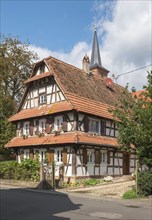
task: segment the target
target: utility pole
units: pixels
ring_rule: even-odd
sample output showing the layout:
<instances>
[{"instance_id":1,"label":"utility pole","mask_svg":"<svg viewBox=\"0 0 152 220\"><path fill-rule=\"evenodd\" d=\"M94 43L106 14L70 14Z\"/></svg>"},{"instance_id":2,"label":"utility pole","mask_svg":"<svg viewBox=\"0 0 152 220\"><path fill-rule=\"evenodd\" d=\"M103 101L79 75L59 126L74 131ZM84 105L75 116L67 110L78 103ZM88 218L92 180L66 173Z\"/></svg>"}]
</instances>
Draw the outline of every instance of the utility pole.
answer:
<instances>
[{"instance_id":1,"label":"utility pole","mask_svg":"<svg viewBox=\"0 0 152 220\"><path fill-rule=\"evenodd\" d=\"M56 162L52 161L52 176L51 180L52 184L52 189L55 190L55 163Z\"/></svg>"},{"instance_id":2,"label":"utility pole","mask_svg":"<svg viewBox=\"0 0 152 220\"><path fill-rule=\"evenodd\" d=\"M136 159L136 196L138 196L139 189L138 184L138 175L139 165L139 161L140 160Z\"/></svg>"}]
</instances>

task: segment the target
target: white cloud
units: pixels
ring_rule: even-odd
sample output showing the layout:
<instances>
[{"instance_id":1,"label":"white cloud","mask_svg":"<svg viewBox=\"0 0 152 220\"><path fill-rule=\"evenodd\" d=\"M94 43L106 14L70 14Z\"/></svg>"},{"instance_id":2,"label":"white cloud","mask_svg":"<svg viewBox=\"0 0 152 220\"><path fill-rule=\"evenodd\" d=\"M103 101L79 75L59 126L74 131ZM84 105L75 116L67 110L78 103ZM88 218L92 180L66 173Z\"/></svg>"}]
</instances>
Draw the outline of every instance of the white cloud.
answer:
<instances>
[{"instance_id":1,"label":"white cloud","mask_svg":"<svg viewBox=\"0 0 152 220\"><path fill-rule=\"evenodd\" d=\"M151 57L151 40L152 36L151 29L151 13L150 9L151 3L150 1L117 1L113 13L113 18L110 22L108 19L103 22L102 18L97 22L102 23L102 27L106 33L101 51L104 59L104 63L106 67L110 69L112 74L113 73L116 75L150 64L152 62ZM122 76L118 79L118 83L125 86L128 81L130 86L134 86L138 89L141 89L144 84L146 84L146 69L131 73L127 75Z\"/></svg>"},{"instance_id":2,"label":"white cloud","mask_svg":"<svg viewBox=\"0 0 152 220\"><path fill-rule=\"evenodd\" d=\"M114 73L116 76L122 73L130 71L149 64L152 62L151 51L151 40L152 36L151 27L151 1L127 1L103 1L95 2L93 10L94 10L96 16L93 20L97 23L99 39L99 42L101 42L101 47L100 47L102 62L103 66L110 70L110 78ZM81 65L83 57L86 53L90 56L91 50L91 45L89 45L85 42L78 42L72 49L69 53L62 51L52 51L45 48L41 48L34 45L30 45L31 49L37 52L41 59L50 55L81 68ZM124 86L129 82L130 87L134 86L138 89L142 89L142 86L146 84L147 80L146 79L147 74L145 69L139 71L128 74L120 77L117 82Z\"/></svg>"},{"instance_id":3,"label":"white cloud","mask_svg":"<svg viewBox=\"0 0 152 220\"><path fill-rule=\"evenodd\" d=\"M85 42L78 42L72 49L69 53L65 53L64 51L52 51L45 48L38 47L34 45L30 45L30 49L33 51L37 52L37 53L40 58L41 59L45 58L49 56L52 56L56 58L66 62L74 65L81 68L82 64L82 60L84 56L86 53L90 55L91 51L90 46Z\"/></svg>"}]
</instances>

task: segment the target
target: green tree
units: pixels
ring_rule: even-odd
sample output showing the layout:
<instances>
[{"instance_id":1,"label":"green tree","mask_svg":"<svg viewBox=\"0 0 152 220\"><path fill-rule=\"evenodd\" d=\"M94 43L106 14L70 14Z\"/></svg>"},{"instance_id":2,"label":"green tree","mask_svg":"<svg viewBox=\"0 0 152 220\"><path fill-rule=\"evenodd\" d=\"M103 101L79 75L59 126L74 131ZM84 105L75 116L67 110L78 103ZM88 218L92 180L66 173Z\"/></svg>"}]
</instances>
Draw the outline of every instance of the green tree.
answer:
<instances>
[{"instance_id":1,"label":"green tree","mask_svg":"<svg viewBox=\"0 0 152 220\"><path fill-rule=\"evenodd\" d=\"M13 137L15 133L15 129L13 125L9 123L7 119L16 112L17 107L23 93L24 89L24 82L29 76L33 67L33 62L38 59L37 54L29 50L29 44L21 42L18 38L14 37L6 37L0 34L0 40L1 38L0 45L0 154L7 155L11 152L8 150L4 149L4 145Z\"/></svg>"},{"instance_id":2,"label":"green tree","mask_svg":"<svg viewBox=\"0 0 152 220\"><path fill-rule=\"evenodd\" d=\"M38 60L37 54L29 50L29 43L25 43L21 42L18 38L1 36L0 51L0 68L2 92L3 95L6 95L18 102L20 99L23 93L24 87L24 82L29 76L33 67L33 63L37 58Z\"/></svg>"},{"instance_id":3,"label":"green tree","mask_svg":"<svg viewBox=\"0 0 152 220\"><path fill-rule=\"evenodd\" d=\"M123 150L130 151L134 150L136 153L139 159L140 165L145 164L149 169L152 168L152 71L150 71L147 78L148 80L147 86L145 86L143 92L138 96L133 94L136 94L134 93L130 93L126 90L123 92L122 97L119 104L117 104L115 110L112 111L116 121L119 121L120 123L117 122L119 127L118 143Z\"/></svg>"}]
</instances>

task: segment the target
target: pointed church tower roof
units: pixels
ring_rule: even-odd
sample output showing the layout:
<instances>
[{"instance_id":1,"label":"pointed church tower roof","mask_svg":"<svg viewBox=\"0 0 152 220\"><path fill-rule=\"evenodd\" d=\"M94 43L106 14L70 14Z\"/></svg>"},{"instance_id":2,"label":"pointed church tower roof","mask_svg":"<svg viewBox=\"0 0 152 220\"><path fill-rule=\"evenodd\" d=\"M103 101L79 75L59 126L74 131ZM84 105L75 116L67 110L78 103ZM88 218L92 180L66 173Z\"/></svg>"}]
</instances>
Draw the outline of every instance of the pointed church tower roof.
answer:
<instances>
[{"instance_id":1,"label":"pointed church tower roof","mask_svg":"<svg viewBox=\"0 0 152 220\"><path fill-rule=\"evenodd\" d=\"M109 71L102 66L101 60L99 47L97 34L96 27L95 27L93 40L92 51L91 55L90 70L94 76L95 75L101 77L107 77Z\"/></svg>"},{"instance_id":2,"label":"pointed church tower roof","mask_svg":"<svg viewBox=\"0 0 152 220\"><path fill-rule=\"evenodd\" d=\"M97 32L95 28L93 40L92 51L91 57L90 68L93 67L97 66L101 67L102 65L101 60L99 47L97 33Z\"/></svg>"}]
</instances>

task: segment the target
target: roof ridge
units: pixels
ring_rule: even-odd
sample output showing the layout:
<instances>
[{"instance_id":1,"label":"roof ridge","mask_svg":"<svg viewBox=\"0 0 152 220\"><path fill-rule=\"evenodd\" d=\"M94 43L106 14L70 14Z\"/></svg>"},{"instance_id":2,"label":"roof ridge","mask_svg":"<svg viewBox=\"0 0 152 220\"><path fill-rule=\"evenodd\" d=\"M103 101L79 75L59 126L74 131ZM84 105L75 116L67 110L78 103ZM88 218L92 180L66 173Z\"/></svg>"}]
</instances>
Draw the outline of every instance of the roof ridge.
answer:
<instances>
[{"instance_id":1,"label":"roof ridge","mask_svg":"<svg viewBox=\"0 0 152 220\"><path fill-rule=\"evenodd\" d=\"M64 65L69 66L82 72L84 72L84 70L79 68L80 67L77 67L71 64L56 58L52 56L51 56L47 58L47 60L50 59L56 60L58 62L62 63ZM45 58L44 60L46 60Z\"/></svg>"}]
</instances>

